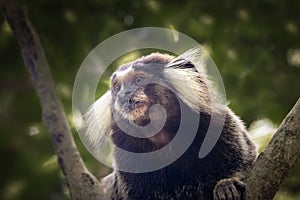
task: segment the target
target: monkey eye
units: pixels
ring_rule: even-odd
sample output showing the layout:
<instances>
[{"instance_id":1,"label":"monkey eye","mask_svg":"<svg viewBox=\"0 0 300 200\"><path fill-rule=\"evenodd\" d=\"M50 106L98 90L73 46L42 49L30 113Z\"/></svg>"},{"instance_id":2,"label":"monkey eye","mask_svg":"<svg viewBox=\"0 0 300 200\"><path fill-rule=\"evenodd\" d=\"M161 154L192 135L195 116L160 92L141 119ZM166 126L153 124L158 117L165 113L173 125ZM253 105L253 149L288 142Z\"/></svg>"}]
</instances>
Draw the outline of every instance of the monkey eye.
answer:
<instances>
[{"instance_id":1,"label":"monkey eye","mask_svg":"<svg viewBox=\"0 0 300 200\"><path fill-rule=\"evenodd\" d=\"M136 78L135 76L134 82L136 85L140 85L144 83L145 83L146 78L142 76L137 76Z\"/></svg>"},{"instance_id":2,"label":"monkey eye","mask_svg":"<svg viewBox=\"0 0 300 200\"><path fill-rule=\"evenodd\" d=\"M121 87L121 85L119 84L115 86L114 87L113 89L115 93L118 93L120 91Z\"/></svg>"}]
</instances>

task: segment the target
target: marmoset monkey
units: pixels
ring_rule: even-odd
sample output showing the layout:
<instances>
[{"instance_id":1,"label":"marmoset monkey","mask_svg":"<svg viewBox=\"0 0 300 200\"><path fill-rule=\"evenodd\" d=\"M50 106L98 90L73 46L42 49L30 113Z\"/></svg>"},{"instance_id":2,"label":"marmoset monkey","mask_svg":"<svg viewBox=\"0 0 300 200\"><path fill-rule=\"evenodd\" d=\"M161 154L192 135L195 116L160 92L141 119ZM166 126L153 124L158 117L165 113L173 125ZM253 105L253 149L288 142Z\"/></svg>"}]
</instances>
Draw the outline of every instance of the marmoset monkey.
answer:
<instances>
[{"instance_id":1,"label":"marmoset monkey","mask_svg":"<svg viewBox=\"0 0 300 200\"><path fill-rule=\"evenodd\" d=\"M152 152L161 149L173 140L180 126L183 111L188 113L192 117L199 114L196 136L185 152L176 160L163 168L148 172L135 173L116 170L102 180L104 191L104 199L113 200L153 200L157 199L166 200L177 200L244 199L245 186L242 180L253 165L256 159L257 153L256 147L250 138L241 120L225 105L219 103L215 93L205 71L194 62L203 51L202 49L188 51L179 57L158 53L153 53L121 66L117 70L111 77L111 83L110 90L94 104L84 116L84 127L86 140L94 150L100 145L103 134L109 135L114 145L129 152L142 153ZM224 123L220 132L220 137L216 139L216 144L204 158L199 158L199 150L206 136L210 123L214 124L212 113L216 113L217 117L224 114ZM127 132L131 130L131 125L145 127L155 121L164 121L163 127L155 134L148 137L146 132L144 137L137 137ZM154 105L161 105L165 110L165 119L159 114L151 113L150 108ZM114 151L113 156L115 166L121 165L127 158ZM118 120L125 122L126 129L119 127ZM100 120L92 117L95 110ZM185 131L186 136L192 133ZM170 149L171 152L177 149Z\"/></svg>"}]
</instances>

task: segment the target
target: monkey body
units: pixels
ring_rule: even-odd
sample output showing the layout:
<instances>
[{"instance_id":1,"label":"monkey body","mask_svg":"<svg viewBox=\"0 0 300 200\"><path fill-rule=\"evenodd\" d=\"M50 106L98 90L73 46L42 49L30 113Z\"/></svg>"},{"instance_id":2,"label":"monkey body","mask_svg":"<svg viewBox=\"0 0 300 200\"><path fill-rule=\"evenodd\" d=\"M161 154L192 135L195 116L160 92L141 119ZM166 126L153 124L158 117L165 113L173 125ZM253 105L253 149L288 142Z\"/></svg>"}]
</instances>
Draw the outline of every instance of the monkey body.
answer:
<instances>
[{"instance_id":1,"label":"monkey body","mask_svg":"<svg viewBox=\"0 0 300 200\"><path fill-rule=\"evenodd\" d=\"M174 139L179 128L183 108L192 119L195 115L200 115L196 136L190 146L179 158L169 165L154 171L142 173L134 173L115 170L113 173L102 179L106 199L123 200L145 200L162 199L166 200L177 199L191 200L198 199L243 199L245 186L242 180L255 162L257 153L255 144L251 141L242 123L229 108L216 102L209 90L210 86L204 72L198 70L191 61L180 57L176 58L161 54L152 54L128 64L121 66L111 78L111 99L109 103L111 110L110 124L112 143L120 148L130 152L141 153L153 152L162 148ZM140 138L131 135L118 126L118 119L125 121L127 125L134 124L143 127L148 125L153 119L149 113L150 107L156 104L160 104L165 108L167 116L164 125L159 132L150 137ZM224 124L221 134L211 152L203 158L198 158L199 151L211 123L212 113L220 117L224 116ZM113 154L115 165L121 165L126 159L116 150ZM182 76L186 78L186 82L180 80ZM153 117L161 120L158 114ZM188 130L184 134L191 134Z\"/></svg>"},{"instance_id":2,"label":"monkey body","mask_svg":"<svg viewBox=\"0 0 300 200\"><path fill-rule=\"evenodd\" d=\"M225 199L235 199L234 196L240 199L244 188L244 186L241 180L249 170L252 165L256 155L253 151L254 146L249 146L245 148L245 144L242 142L247 142L251 144L251 140L242 140L246 133L240 133L240 137L230 132L223 132L214 148L205 158L199 159L198 156L199 150L208 127L209 116L201 118L197 135L194 141L190 147L180 158L170 165L162 169L153 172L141 173L132 173L116 171L112 176L106 178L115 183L111 188L112 199L128 199L132 200L143 199L185 199L189 200L196 199L213 199L213 191L219 188L221 195L226 197ZM236 129L237 127L232 126L230 120L232 120L230 114L226 118L226 124L224 128L226 130ZM226 182L225 187L221 186L216 188L216 184L221 180ZM122 136L118 135L124 133L118 133L114 136L119 138L115 140L123 140ZM237 188L232 192L231 187ZM119 141L115 141L117 145ZM126 144L133 144L129 142ZM229 198L231 194L233 197ZM129 146L127 149L131 149Z\"/></svg>"}]
</instances>

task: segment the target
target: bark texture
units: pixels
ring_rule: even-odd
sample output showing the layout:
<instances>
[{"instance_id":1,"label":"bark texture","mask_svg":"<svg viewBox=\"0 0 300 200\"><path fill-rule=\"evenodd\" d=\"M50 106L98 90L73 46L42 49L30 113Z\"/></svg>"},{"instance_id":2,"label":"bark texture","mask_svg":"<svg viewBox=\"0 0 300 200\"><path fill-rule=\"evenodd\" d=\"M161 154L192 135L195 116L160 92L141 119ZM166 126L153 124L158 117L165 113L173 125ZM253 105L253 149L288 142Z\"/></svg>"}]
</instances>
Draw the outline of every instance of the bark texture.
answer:
<instances>
[{"instance_id":1,"label":"bark texture","mask_svg":"<svg viewBox=\"0 0 300 200\"><path fill-rule=\"evenodd\" d=\"M38 93L41 102L42 112L44 122L48 128L52 138L53 145L57 155L59 165L66 179L72 199L83 200L101 199L101 187L99 182L86 168L82 160L76 147L60 101L57 95L45 54L38 37L27 17L24 9L18 0L2 0L0 3L1 9L5 18L13 31L18 41L25 64L34 85Z\"/></svg>"},{"instance_id":2,"label":"bark texture","mask_svg":"<svg viewBox=\"0 0 300 200\"><path fill-rule=\"evenodd\" d=\"M260 154L252 170L247 176L245 180L246 185L247 197L248 200L268 200L273 198L288 175L289 171L294 167L297 161L300 156L300 97L289 113L285 118L271 140L267 147L265 151Z\"/></svg>"}]
</instances>

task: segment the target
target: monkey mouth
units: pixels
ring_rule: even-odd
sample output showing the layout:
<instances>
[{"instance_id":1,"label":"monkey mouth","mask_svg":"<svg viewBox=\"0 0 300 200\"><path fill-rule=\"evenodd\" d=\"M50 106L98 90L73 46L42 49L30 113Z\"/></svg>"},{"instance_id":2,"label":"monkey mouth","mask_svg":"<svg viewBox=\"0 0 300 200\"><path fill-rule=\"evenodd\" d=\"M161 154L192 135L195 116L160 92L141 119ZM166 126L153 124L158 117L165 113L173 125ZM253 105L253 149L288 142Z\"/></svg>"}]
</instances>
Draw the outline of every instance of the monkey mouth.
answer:
<instances>
[{"instance_id":1,"label":"monkey mouth","mask_svg":"<svg viewBox=\"0 0 300 200\"><path fill-rule=\"evenodd\" d=\"M116 106L117 110L121 111L123 117L128 119L131 121L139 120L149 118L148 114L151 103L149 98L144 94L135 94L131 96L124 99L120 99L118 102L118 105ZM118 108L119 106L119 110Z\"/></svg>"},{"instance_id":2,"label":"monkey mouth","mask_svg":"<svg viewBox=\"0 0 300 200\"><path fill-rule=\"evenodd\" d=\"M148 116L149 105L147 101L139 100L132 100L127 106L127 111L129 119L133 120L133 121L141 119L147 118Z\"/></svg>"}]
</instances>

